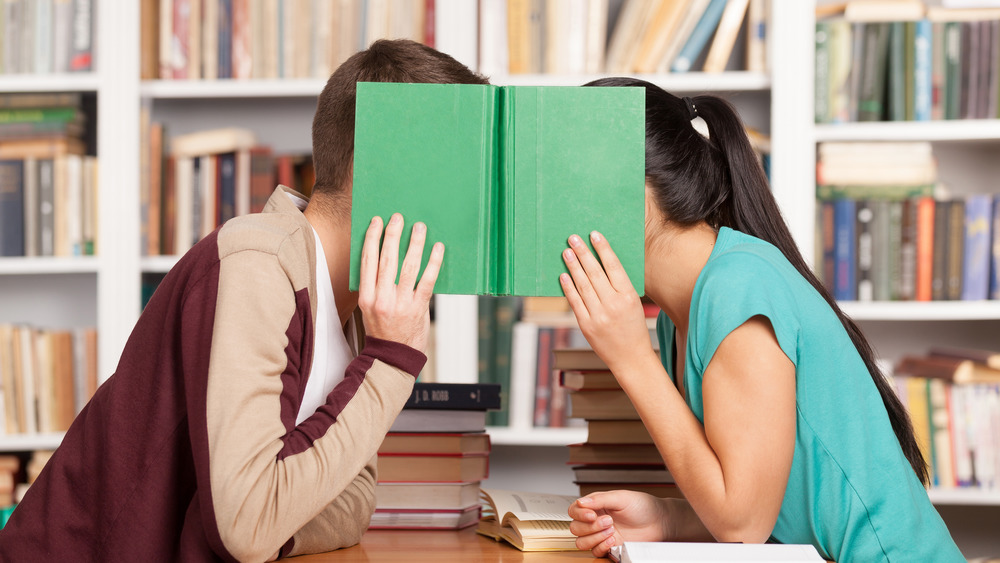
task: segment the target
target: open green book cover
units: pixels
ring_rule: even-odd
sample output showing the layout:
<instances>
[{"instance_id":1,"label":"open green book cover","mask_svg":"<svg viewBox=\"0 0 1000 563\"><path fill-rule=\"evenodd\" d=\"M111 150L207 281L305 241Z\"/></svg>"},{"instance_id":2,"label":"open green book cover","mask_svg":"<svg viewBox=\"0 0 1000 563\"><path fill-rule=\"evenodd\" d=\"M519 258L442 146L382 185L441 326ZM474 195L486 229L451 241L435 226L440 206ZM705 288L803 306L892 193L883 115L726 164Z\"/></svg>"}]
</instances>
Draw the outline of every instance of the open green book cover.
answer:
<instances>
[{"instance_id":1,"label":"open green book cover","mask_svg":"<svg viewBox=\"0 0 1000 563\"><path fill-rule=\"evenodd\" d=\"M445 254L435 293L538 296L562 296L558 275L566 270L561 255L571 234L578 234L589 242L588 234L596 229L607 237L638 292L643 294L644 206L644 91L639 88L564 87L375 83L358 83L357 91L350 288L358 288L361 247L371 218L401 212L406 224L399 254L400 265L407 249L411 225L420 220L427 225L426 263L433 242L444 242Z\"/></svg>"}]
</instances>

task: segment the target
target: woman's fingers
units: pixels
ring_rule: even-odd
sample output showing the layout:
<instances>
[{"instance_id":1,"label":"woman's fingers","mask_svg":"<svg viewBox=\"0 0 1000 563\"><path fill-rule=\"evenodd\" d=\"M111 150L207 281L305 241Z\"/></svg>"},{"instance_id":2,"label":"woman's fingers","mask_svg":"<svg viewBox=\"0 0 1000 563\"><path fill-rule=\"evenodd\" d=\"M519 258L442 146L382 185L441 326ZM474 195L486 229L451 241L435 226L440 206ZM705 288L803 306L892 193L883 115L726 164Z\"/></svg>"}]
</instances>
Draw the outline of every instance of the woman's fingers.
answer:
<instances>
[{"instance_id":1,"label":"woman's fingers","mask_svg":"<svg viewBox=\"0 0 1000 563\"><path fill-rule=\"evenodd\" d=\"M611 248L607 240L597 230L590 233L591 242L599 257L608 278L613 288L618 291L624 291L632 289L632 284L625 270L617 256Z\"/></svg>"},{"instance_id":2,"label":"woman's fingers","mask_svg":"<svg viewBox=\"0 0 1000 563\"><path fill-rule=\"evenodd\" d=\"M576 252L571 248L563 251L563 258L577 292L580 297L582 302L588 309L599 304L600 300L595 290L590 278L584 270L579 260Z\"/></svg>"},{"instance_id":3,"label":"woman's fingers","mask_svg":"<svg viewBox=\"0 0 1000 563\"><path fill-rule=\"evenodd\" d=\"M569 244L581 266L588 277L598 297L611 289L611 285L603 267L584 242L579 236L574 234L569 237Z\"/></svg>"}]
</instances>

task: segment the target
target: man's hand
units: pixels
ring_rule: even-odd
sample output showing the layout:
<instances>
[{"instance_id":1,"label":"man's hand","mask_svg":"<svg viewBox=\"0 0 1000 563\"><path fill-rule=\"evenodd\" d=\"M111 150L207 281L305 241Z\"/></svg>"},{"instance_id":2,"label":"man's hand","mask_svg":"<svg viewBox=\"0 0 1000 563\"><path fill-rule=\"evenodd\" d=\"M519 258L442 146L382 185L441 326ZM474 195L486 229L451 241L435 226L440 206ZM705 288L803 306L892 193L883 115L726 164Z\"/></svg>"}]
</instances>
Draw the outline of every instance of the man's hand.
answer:
<instances>
[{"instance_id":1,"label":"man's hand","mask_svg":"<svg viewBox=\"0 0 1000 563\"><path fill-rule=\"evenodd\" d=\"M425 351L430 322L429 304L443 257L444 247L440 242L434 244L429 260L421 278L417 283L426 235L426 225L418 222L412 228L411 239L399 274L399 284L395 282L398 264L399 243L403 227L403 217L397 213L392 215L386 228L380 254L379 241L382 234L382 219L374 217L366 233L362 250L358 304L364 316L366 332L373 337L402 343L420 351Z\"/></svg>"}]
</instances>

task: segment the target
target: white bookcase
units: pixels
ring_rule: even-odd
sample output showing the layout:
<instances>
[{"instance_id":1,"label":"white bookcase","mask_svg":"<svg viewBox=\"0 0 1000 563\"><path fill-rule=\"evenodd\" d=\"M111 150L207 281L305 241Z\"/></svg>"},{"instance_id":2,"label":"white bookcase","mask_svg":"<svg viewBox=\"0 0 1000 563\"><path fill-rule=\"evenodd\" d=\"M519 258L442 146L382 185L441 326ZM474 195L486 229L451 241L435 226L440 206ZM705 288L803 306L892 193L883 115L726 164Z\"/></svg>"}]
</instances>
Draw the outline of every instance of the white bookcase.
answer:
<instances>
[{"instance_id":1,"label":"white bookcase","mask_svg":"<svg viewBox=\"0 0 1000 563\"><path fill-rule=\"evenodd\" d=\"M99 369L103 381L113 373L121 350L139 314L142 274L167 272L176 257L142 257L139 245L140 107L148 105L153 119L166 123L168 136L221 125L250 127L278 151L309 151L311 115L326 80L242 81L139 81L139 2L97 2L98 30L96 72L80 75L37 76L0 76L0 92L75 91L97 94L97 144L100 161L99 204L99 256L74 259L0 259L0 322L25 321L53 327L96 325L99 330ZM814 172L817 141L923 139L933 141L941 159L942 174L976 178L977 183L999 177L1000 120L930 123L870 123L839 126L813 125L814 1L772 0L768 33L770 73L728 72L717 74L694 73L642 76L674 93L718 92L733 100L748 124L770 134L772 187L791 230L808 260L813 256L815 225ZM936 341L995 348L1000 340L1000 302L844 303L846 311L860 322L881 354L890 359L913 347ZM490 429L494 447L488 486L523 487L574 494L565 445L586 439L584 428L544 429L520 427ZM439 295L436 302L439 380L470 383L477 378L476 297ZM476 3L465 0L438 0L437 47L474 68L477 58ZM932 499L941 506L976 506L991 513L994 522L1000 509L1000 494L965 491L931 491ZM599 75L509 75L491 77L495 84L542 85L579 85ZM61 435L0 436L0 451L20 451L58 446ZM974 546L991 545L973 534Z\"/></svg>"}]
</instances>

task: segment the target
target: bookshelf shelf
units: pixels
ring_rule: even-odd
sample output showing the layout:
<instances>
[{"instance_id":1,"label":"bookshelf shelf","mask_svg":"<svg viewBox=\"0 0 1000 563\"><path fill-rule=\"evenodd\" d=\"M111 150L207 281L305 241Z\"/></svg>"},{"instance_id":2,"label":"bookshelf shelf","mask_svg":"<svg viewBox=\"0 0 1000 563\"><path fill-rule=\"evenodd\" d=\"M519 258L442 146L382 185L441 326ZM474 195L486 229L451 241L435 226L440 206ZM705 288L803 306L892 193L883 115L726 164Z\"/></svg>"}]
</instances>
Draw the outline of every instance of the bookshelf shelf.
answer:
<instances>
[{"instance_id":1,"label":"bookshelf shelf","mask_svg":"<svg viewBox=\"0 0 1000 563\"><path fill-rule=\"evenodd\" d=\"M97 273L100 264L98 256L83 256L81 257L38 257L26 258L22 257L0 258L0 275L16 274L25 275Z\"/></svg>"},{"instance_id":2,"label":"bookshelf shelf","mask_svg":"<svg viewBox=\"0 0 1000 563\"><path fill-rule=\"evenodd\" d=\"M885 122L826 124L815 126L815 141L914 141L918 140L935 141L991 141L1000 140L1000 119L986 119L982 120L958 120L915 122Z\"/></svg>"},{"instance_id":3,"label":"bookshelf shelf","mask_svg":"<svg viewBox=\"0 0 1000 563\"><path fill-rule=\"evenodd\" d=\"M0 452L9 452L39 450L52 450L58 447L64 435L61 431L57 433L31 434L9 435L0 435Z\"/></svg>"},{"instance_id":4,"label":"bookshelf shelf","mask_svg":"<svg viewBox=\"0 0 1000 563\"><path fill-rule=\"evenodd\" d=\"M670 91L680 92L727 91L768 91L772 85L768 74L743 71L730 71L723 73L708 73L698 72L663 74L628 75L654 83ZM514 85L571 86L579 86L596 79L614 75L604 74L557 74L507 74L489 76L493 84Z\"/></svg>"},{"instance_id":5,"label":"bookshelf shelf","mask_svg":"<svg viewBox=\"0 0 1000 563\"><path fill-rule=\"evenodd\" d=\"M173 255L168 256L149 256L141 258L141 269L143 273L166 273L176 264L180 257Z\"/></svg>"},{"instance_id":6,"label":"bookshelf shelf","mask_svg":"<svg viewBox=\"0 0 1000 563\"><path fill-rule=\"evenodd\" d=\"M505 427L488 427L487 429L493 445L542 446L565 446L575 443L586 442L587 429L570 427L566 428L527 428L521 429Z\"/></svg>"},{"instance_id":7,"label":"bookshelf shelf","mask_svg":"<svg viewBox=\"0 0 1000 563\"><path fill-rule=\"evenodd\" d=\"M991 506L1000 506L1000 490L993 490L972 488L940 489L933 488L928 491L928 495L933 504L940 505L968 505Z\"/></svg>"},{"instance_id":8,"label":"bookshelf shelf","mask_svg":"<svg viewBox=\"0 0 1000 563\"><path fill-rule=\"evenodd\" d=\"M2 85L0 89L4 92L95 92L99 89L100 80L97 74L89 73L74 73L72 74L58 74L36 75L31 74L17 75L2 75Z\"/></svg>"},{"instance_id":9,"label":"bookshelf shelf","mask_svg":"<svg viewBox=\"0 0 1000 563\"><path fill-rule=\"evenodd\" d=\"M243 98L294 97L318 97L327 81L320 79L243 80L224 79L207 81L163 80L143 81L140 86L140 93L144 98L167 99Z\"/></svg>"},{"instance_id":10,"label":"bookshelf shelf","mask_svg":"<svg viewBox=\"0 0 1000 563\"><path fill-rule=\"evenodd\" d=\"M950 301L922 302L902 301L900 302L840 302L842 309L855 320L923 321L1000 320L1000 301Z\"/></svg>"}]
</instances>

